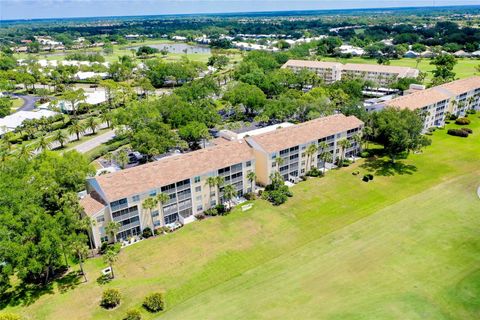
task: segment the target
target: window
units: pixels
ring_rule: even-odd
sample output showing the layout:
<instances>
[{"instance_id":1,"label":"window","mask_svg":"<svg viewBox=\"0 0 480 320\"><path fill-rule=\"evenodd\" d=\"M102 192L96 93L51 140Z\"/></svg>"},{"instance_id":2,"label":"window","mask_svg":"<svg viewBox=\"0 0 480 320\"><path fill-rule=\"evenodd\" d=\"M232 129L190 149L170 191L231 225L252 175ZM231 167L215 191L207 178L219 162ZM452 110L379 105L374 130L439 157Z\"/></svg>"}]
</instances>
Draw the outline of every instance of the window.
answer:
<instances>
[{"instance_id":1,"label":"window","mask_svg":"<svg viewBox=\"0 0 480 320\"><path fill-rule=\"evenodd\" d=\"M155 221L154 222L154 227L156 227L160 226L161 222L157 220Z\"/></svg>"},{"instance_id":2,"label":"window","mask_svg":"<svg viewBox=\"0 0 480 320\"><path fill-rule=\"evenodd\" d=\"M197 211L199 212L203 210L203 206L202 205L198 205L197 207Z\"/></svg>"},{"instance_id":3,"label":"window","mask_svg":"<svg viewBox=\"0 0 480 320\"><path fill-rule=\"evenodd\" d=\"M215 206L216 205L216 201L214 198L213 200L211 200L210 204L212 205L210 206Z\"/></svg>"},{"instance_id":4,"label":"window","mask_svg":"<svg viewBox=\"0 0 480 320\"><path fill-rule=\"evenodd\" d=\"M247 161L246 164L247 167L250 167L251 165L251 161Z\"/></svg>"},{"instance_id":5,"label":"window","mask_svg":"<svg viewBox=\"0 0 480 320\"><path fill-rule=\"evenodd\" d=\"M138 195L136 195L132 197L132 201L134 202L138 202L140 200L140 196Z\"/></svg>"},{"instance_id":6,"label":"window","mask_svg":"<svg viewBox=\"0 0 480 320\"><path fill-rule=\"evenodd\" d=\"M276 163L274 162L273 162L271 167L274 168L276 167Z\"/></svg>"},{"instance_id":7,"label":"window","mask_svg":"<svg viewBox=\"0 0 480 320\"><path fill-rule=\"evenodd\" d=\"M151 190L149 194L149 196L153 197L157 195L157 194L156 190Z\"/></svg>"},{"instance_id":8,"label":"window","mask_svg":"<svg viewBox=\"0 0 480 320\"><path fill-rule=\"evenodd\" d=\"M196 192L201 192L201 188L202 190L201 186L197 186L195 189Z\"/></svg>"},{"instance_id":9,"label":"window","mask_svg":"<svg viewBox=\"0 0 480 320\"><path fill-rule=\"evenodd\" d=\"M202 200L202 196L200 195L196 197L196 201L199 202L203 201Z\"/></svg>"},{"instance_id":10,"label":"window","mask_svg":"<svg viewBox=\"0 0 480 320\"><path fill-rule=\"evenodd\" d=\"M200 181L200 176L196 176L194 179L195 183L199 183Z\"/></svg>"},{"instance_id":11,"label":"window","mask_svg":"<svg viewBox=\"0 0 480 320\"><path fill-rule=\"evenodd\" d=\"M97 217L96 221L99 223L106 221L105 220L104 215L100 215L102 216Z\"/></svg>"},{"instance_id":12,"label":"window","mask_svg":"<svg viewBox=\"0 0 480 320\"><path fill-rule=\"evenodd\" d=\"M104 242L108 242L108 236L103 236L105 237L101 237L101 242L103 243Z\"/></svg>"},{"instance_id":13,"label":"window","mask_svg":"<svg viewBox=\"0 0 480 320\"><path fill-rule=\"evenodd\" d=\"M156 210L151 212L153 213L152 214L151 213L152 217L156 217L159 216L159 212L160 211Z\"/></svg>"}]
</instances>

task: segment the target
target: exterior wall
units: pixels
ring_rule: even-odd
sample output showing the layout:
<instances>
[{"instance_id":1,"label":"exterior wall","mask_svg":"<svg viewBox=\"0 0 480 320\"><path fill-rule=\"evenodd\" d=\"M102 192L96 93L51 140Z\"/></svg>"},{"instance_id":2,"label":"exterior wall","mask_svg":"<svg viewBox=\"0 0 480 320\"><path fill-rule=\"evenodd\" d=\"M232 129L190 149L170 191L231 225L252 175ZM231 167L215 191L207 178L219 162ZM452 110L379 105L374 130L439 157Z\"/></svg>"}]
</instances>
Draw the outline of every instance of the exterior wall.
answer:
<instances>
[{"instance_id":1,"label":"exterior wall","mask_svg":"<svg viewBox=\"0 0 480 320\"><path fill-rule=\"evenodd\" d=\"M217 204L219 196L214 187L211 193L207 181L208 177L222 175L225 179L225 185L232 184L236 186L239 196L250 191L251 185L247 178L248 171L255 171L255 162L253 158L251 160L229 166L226 172L219 173L220 168L212 172L180 181L166 186L162 186L144 193L131 196L111 202L103 211L95 215L95 219L101 220L91 230L97 248L101 245L102 237L108 237L105 231L106 225L111 221L115 221L121 224L116 240L126 239L131 236L140 234L147 226L153 230L175 221L185 224L196 220L194 216ZM154 197L160 193L164 193L170 196L169 201L150 210L143 208L143 201L150 197ZM88 190L96 190L94 181Z\"/></svg>"},{"instance_id":2,"label":"exterior wall","mask_svg":"<svg viewBox=\"0 0 480 320\"><path fill-rule=\"evenodd\" d=\"M107 225L111 220L111 217L107 208L105 208L91 217L92 221L92 225L89 231L89 235L92 240L94 248L99 248L101 245L102 239L108 238L105 229Z\"/></svg>"},{"instance_id":3,"label":"exterior wall","mask_svg":"<svg viewBox=\"0 0 480 320\"><path fill-rule=\"evenodd\" d=\"M304 69L314 72L327 84L330 84L341 79L341 71L336 68L320 68L302 67L292 66L288 66L286 67L296 72L298 72Z\"/></svg>"}]
</instances>

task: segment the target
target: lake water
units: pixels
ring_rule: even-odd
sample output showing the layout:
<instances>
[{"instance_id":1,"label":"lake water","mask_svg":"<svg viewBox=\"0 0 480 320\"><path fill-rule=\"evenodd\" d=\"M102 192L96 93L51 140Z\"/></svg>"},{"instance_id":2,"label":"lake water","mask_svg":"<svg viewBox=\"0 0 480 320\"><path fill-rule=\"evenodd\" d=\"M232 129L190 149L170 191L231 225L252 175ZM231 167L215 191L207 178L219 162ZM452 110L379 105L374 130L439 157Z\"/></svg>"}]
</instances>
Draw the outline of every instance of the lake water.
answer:
<instances>
[{"instance_id":1,"label":"lake water","mask_svg":"<svg viewBox=\"0 0 480 320\"><path fill-rule=\"evenodd\" d=\"M182 43L163 43L161 44L157 44L147 45L150 47L158 49L160 51L164 49L165 49L170 53L185 53L185 49L187 54L198 53L206 54L210 54L211 53L211 49L209 47L205 46L193 45ZM134 47L130 47L127 49L137 49L141 46L135 46Z\"/></svg>"}]
</instances>

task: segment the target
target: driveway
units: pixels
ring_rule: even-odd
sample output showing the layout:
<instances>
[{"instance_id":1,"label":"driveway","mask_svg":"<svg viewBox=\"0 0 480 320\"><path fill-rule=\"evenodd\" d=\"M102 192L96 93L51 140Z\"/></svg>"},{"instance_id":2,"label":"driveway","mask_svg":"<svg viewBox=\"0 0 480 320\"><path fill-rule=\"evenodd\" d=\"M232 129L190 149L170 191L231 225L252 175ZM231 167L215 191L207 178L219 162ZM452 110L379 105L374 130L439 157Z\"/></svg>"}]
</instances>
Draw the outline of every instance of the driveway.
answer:
<instances>
[{"instance_id":1,"label":"driveway","mask_svg":"<svg viewBox=\"0 0 480 320\"><path fill-rule=\"evenodd\" d=\"M76 150L81 153L85 153L91 150L105 142L109 141L115 137L115 133L114 130L111 130L101 134L93 138L74 147L72 149Z\"/></svg>"},{"instance_id":2,"label":"driveway","mask_svg":"<svg viewBox=\"0 0 480 320\"><path fill-rule=\"evenodd\" d=\"M21 98L24 102L25 103L14 112L23 111L32 111L35 107L35 102L39 100L41 98L37 96L27 95L13 94L11 95L12 97Z\"/></svg>"}]
</instances>

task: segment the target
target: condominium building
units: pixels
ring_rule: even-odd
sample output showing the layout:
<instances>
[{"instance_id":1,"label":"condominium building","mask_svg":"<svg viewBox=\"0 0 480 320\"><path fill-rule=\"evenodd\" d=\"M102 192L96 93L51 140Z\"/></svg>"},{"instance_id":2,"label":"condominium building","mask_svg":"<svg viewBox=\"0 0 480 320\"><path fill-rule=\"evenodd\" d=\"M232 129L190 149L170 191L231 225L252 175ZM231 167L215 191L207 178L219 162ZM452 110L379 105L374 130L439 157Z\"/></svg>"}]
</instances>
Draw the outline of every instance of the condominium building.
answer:
<instances>
[{"instance_id":1,"label":"condominium building","mask_svg":"<svg viewBox=\"0 0 480 320\"><path fill-rule=\"evenodd\" d=\"M475 76L469 78L458 80L438 86L423 90L418 90L400 97L387 101L375 106L374 110L380 110L386 107L394 107L402 109L419 110L424 118L424 132L432 127L439 127L444 126L447 112L459 116L464 116L469 109L480 110L480 76Z\"/></svg>"},{"instance_id":2,"label":"condominium building","mask_svg":"<svg viewBox=\"0 0 480 320\"><path fill-rule=\"evenodd\" d=\"M387 86L398 80L400 78L416 78L419 74L419 70L413 68L384 65L366 64L356 64L350 63L344 64L336 62L308 61L309 60L289 60L284 64L282 68L289 68L296 72L305 69L315 72L325 83L330 84L341 79L354 78L358 78L374 82L380 86Z\"/></svg>"},{"instance_id":3,"label":"condominium building","mask_svg":"<svg viewBox=\"0 0 480 320\"><path fill-rule=\"evenodd\" d=\"M252 150L244 140L228 141L224 139L217 139L211 147L176 156L165 158L158 161L108 174L97 176L87 180L87 195L79 201L85 212L94 222L91 233L96 248L104 241L113 240L107 232L106 227L110 221L119 222L120 228L115 238L118 242L140 234L147 227L154 229L177 222L184 224L194 221L194 215L198 214L222 201L222 191L224 186L233 184L239 196L250 191L251 185L247 178L248 171L255 171L255 162ZM144 199L156 197L160 193L168 194L169 200L164 203L159 203L153 208L145 208ZM224 184L219 188L208 184L208 177L223 176Z\"/></svg>"},{"instance_id":4,"label":"condominium building","mask_svg":"<svg viewBox=\"0 0 480 320\"><path fill-rule=\"evenodd\" d=\"M360 149L360 144L354 140L354 135L361 133L363 122L353 116L346 117L341 114L320 118L297 125L283 128L270 132L246 138L247 142L253 149L256 165L255 170L257 177L257 184L266 185L271 182L271 174L279 171L285 181L297 182L300 176L305 175L312 167L323 168L322 153L329 152L332 156L332 164L340 156L350 157L356 154ZM350 140L350 146L343 150L338 142L343 139ZM318 146L313 154L308 154L308 149L310 145Z\"/></svg>"}]
</instances>

